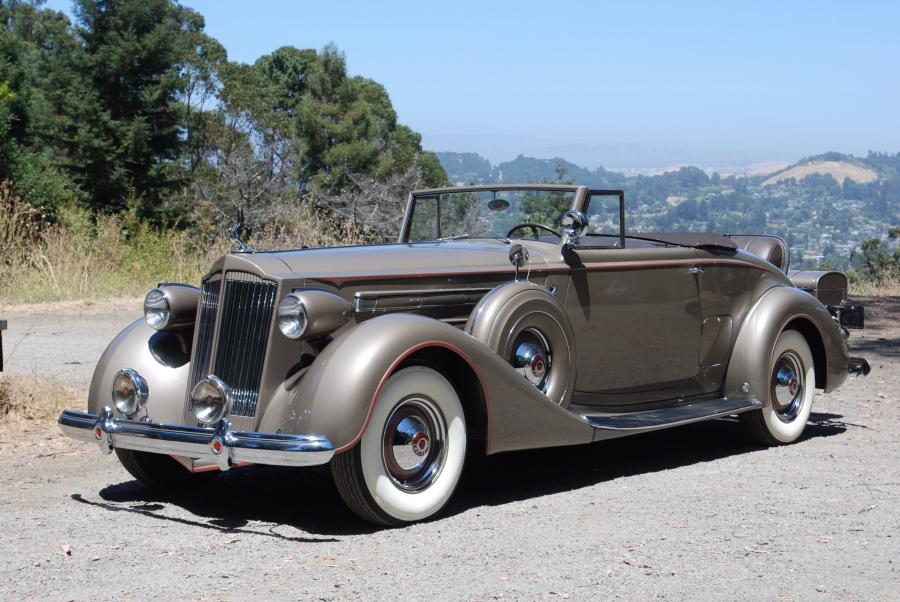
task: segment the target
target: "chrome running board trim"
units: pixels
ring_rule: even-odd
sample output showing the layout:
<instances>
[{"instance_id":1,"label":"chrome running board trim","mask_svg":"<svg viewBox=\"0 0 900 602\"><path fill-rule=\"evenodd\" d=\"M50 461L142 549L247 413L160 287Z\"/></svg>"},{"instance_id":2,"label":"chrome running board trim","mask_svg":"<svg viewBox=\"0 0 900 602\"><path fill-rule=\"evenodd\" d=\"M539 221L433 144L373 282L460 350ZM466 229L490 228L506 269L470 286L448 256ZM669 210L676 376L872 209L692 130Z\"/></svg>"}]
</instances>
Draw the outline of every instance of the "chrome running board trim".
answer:
<instances>
[{"instance_id":1,"label":"chrome running board trim","mask_svg":"<svg viewBox=\"0 0 900 602\"><path fill-rule=\"evenodd\" d=\"M627 413L609 414L583 414L584 418L598 431L614 431L623 435L672 427L704 420L722 417L762 408L764 403L755 399L733 399L721 398L659 409Z\"/></svg>"}]
</instances>

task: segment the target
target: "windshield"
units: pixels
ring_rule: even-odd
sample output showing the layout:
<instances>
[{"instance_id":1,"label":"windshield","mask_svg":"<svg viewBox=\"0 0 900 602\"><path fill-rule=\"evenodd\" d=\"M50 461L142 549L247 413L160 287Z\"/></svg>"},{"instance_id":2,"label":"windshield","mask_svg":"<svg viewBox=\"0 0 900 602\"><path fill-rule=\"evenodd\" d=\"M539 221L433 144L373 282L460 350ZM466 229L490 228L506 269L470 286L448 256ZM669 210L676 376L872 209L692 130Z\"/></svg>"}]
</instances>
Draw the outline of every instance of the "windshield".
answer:
<instances>
[{"instance_id":1,"label":"windshield","mask_svg":"<svg viewBox=\"0 0 900 602\"><path fill-rule=\"evenodd\" d=\"M571 208L575 192L571 190L550 190L528 189L524 190L487 190L460 192L445 192L415 197L408 239L409 242L462 238L504 237L515 238L528 238L558 242L559 226L562 215Z\"/></svg>"}]
</instances>

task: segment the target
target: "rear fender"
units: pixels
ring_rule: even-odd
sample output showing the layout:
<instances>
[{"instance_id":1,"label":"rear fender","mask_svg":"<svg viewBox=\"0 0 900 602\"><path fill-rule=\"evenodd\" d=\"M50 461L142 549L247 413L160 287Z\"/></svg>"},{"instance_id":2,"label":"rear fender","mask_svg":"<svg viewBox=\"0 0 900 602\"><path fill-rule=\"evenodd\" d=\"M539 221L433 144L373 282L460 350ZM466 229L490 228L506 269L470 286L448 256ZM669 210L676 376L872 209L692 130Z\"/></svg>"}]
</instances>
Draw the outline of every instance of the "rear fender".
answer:
<instances>
[{"instance_id":1,"label":"rear fender","mask_svg":"<svg viewBox=\"0 0 900 602\"><path fill-rule=\"evenodd\" d=\"M725 397L736 398L752 397L768 405L770 370L773 359L772 355L775 344L782 331L788 328L798 329L809 344L815 360L817 387L829 392L840 386L846 380L848 353L846 344L836 323L825 307L811 295L799 289L786 286L777 286L766 291L757 301L743 322L733 348L725 381L723 393Z\"/></svg>"},{"instance_id":2,"label":"rear fender","mask_svg":"<svg viewBox=\"0 0 900 602\"><path fill-rule=\"evenodd\" d=\"M473 337L450 325L424 316L400 313L380 316L341 331L299 378L289 379L278 389L267 408L259 427L263 432L314 433L327 436L339 452L353 447L365 432L380 391L389 377L405 360L418 351L432 347L446 348L461 357L478 377L486 415L487 452L587 443L592 441L593 431L586 421L553 403L539 392L499 356Z\"/></svg>"}]
</instances>

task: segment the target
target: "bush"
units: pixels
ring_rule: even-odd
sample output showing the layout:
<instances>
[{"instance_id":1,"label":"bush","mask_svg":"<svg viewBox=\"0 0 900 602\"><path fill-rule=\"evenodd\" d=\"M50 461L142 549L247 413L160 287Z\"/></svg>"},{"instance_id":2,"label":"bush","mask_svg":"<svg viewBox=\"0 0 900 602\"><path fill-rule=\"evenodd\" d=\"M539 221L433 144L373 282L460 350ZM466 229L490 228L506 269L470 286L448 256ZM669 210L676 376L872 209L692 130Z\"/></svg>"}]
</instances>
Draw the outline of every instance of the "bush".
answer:
<instances>
[{"instance_id":1,"label":"bush","mask_svg":"<svg viewBox=\"0 0 900 602\"><path fill-rule=\"evenodd\" d=\"M162 229L132 212L113 214L93 213L73 205L60 207L55 221L51 221L42 213L12 193L13 186L5 181L0 187L0 299L5 303L26 303L76 299L95 300L139 296L161 281L198 283L214 260L234 246L215 224L198 222L190 229ZM309 207L282 208L272 215L264 227L247 241L253 247L262 250L343 245L365 242L361 229L351 221L335 223Z\"/></svg>"},{"instance_id":2,"label":"bush","mask_svg":"<svg viewBox=\"0 0 900 602\"><path fill-rule=\"evenodd\" d=\"M900 227L891 227L888 232L887 239L872 238L865 240L858 250L854 250L851 256L851 262L855 267L848 274L852 291L856 294L877 296L890 295L900 295L900 248L897 243L900 239Z\"/></svg>"}]
</instances>

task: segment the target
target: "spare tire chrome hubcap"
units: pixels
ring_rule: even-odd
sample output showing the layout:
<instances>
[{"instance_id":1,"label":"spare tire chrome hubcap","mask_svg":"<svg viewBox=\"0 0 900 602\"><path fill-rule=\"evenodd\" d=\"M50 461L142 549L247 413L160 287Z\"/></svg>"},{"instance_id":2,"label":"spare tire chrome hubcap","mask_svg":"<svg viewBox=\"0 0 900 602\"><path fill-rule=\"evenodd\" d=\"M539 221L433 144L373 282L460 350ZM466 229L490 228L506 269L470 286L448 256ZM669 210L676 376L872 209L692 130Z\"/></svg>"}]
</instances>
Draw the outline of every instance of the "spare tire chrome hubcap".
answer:
<instances>
[{"instance_id":1,"label":"spare tire chrome hubcap","mask_svg":"<svg viewBox=\"0 0 900 602\"><path fill-rule=\"evenodd\" d=\"M544 336L537 330L530 328L523 331L516 336L512 346L512 354L509 360L514 369L533 385L543 392L546 391L551 363L551 357L548 344Z\"/></svg>"}]
</instances>

